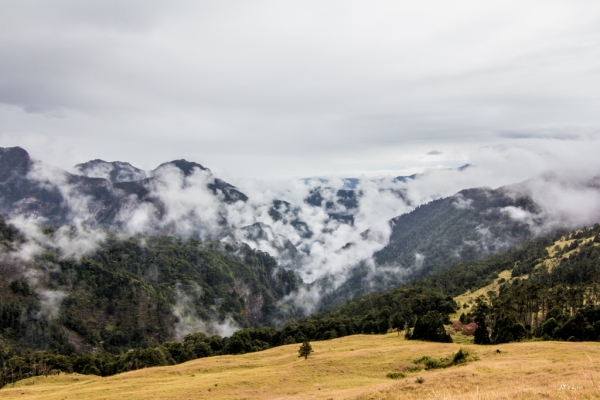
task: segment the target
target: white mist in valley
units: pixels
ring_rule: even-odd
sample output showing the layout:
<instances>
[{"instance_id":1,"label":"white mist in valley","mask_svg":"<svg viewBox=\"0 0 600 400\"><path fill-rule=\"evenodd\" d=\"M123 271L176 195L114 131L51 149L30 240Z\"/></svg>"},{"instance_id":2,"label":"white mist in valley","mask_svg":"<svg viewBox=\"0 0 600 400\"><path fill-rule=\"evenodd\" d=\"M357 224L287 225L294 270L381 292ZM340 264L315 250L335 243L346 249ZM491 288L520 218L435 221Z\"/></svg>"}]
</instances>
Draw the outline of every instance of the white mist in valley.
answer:
<instances>
[{"instance_id":1,"label":"white mist in valley","mask_svg":"<svg viewBox=\"0 0 600 400\"><path fill-rule=\"evenodd\" d=\"M169 162L152 172L143 171L127 164L128 179L152 177L143 181L147 195L143 198L132 195L126 198L112 226L100 225L93 218L98 207L91 196L83 194L65 172L37 161L27 177L43 186L56 189L62 197L72 224L59 228L50 235L42 233L43 218L28 218L14 214L10 220L25 236L25 241L10 256L26 261L48 248L56 249L63 257L78 257L93 251L106 238L105 229L119 231L121 235L143 234L188 237L245 243L276 258L282 268L292 269L307 284L285 299L309 313L315 309L325 291L335 290L346 281L355 267L361 265L368 269L367 280L376 275L406 276L423 265L423 255L417 253L411 265L376 265L373 255L387 245L392 231L390 220L434 199L454 196L454 206L460 209L470 209L473 200L458 193L462 189L477 187L503 187L508 195L526 195L534 201L538 209L536 213L512 206L500 210L512 219L527 224L535 236L560 228L573 229L596 223L600 220L600 183L596 171L600 171L600 163L592 149L593 137L572 141L551 140L510 148L485 147L469 155L470 166L463 168L432 168L412 177L400 179L392 176L358 176L352 181L338 177L266 181L225 177L248 199L228 200L224 189L215 189L219 176L205 169L196 168L186 173ZM180 296L173 312L178 319L177 331L180 336L197 328L206 331L230 332L226 321L214 322L201 321L191 312L189 300ZM484 228L478 228L479 240L475 244L485 253L488 248L500 249L508 246ZM59 295L39 292L46 304L59 304L62 299ZM106 178L112 170L102 164L88 174ZM115 193L119 192L107 182L105 186Z\"/></svg>"}]
</instances>

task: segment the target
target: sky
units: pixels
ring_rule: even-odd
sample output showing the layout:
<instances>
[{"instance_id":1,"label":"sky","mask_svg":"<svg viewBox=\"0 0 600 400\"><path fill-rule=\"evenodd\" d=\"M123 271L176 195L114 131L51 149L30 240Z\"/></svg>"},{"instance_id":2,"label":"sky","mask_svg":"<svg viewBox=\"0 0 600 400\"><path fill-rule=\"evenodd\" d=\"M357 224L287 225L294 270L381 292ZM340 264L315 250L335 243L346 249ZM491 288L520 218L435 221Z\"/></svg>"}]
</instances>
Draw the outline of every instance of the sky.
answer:
<instances>
[{"instance_id":1,"label":"sky","mask_svg":"<svg viewBox=\"0 0 600 400\"><path fill-rule=\"evenodd\" d=\"M65 169L89 160L126 161L148 170L166 161L184 158L239 178L273 179L314 176L396 175L493 160L493 165L511 167L523 179L521 165L536 171L575 164L583 168L597 157L600 141L600 2L596 1L314 1L45 1L18 0L0 2L0 147L22 146L35 158ZM539 160L537 169L523 160Z\"/></svg>"}]
</instances>

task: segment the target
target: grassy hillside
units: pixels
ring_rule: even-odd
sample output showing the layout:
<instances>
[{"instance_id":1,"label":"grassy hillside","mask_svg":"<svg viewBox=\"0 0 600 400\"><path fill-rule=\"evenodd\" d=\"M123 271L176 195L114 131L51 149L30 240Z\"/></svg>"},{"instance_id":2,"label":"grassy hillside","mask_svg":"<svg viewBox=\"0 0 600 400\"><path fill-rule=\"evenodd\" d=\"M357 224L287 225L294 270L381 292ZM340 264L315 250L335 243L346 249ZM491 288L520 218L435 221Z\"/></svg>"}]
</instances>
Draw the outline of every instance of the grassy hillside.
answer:
<instances>
[{"instance_id":1,"label":"grassy hillside","mask_svg":"<svg viewBox=\"0 0 600 400\"><path fill-rule=\"evenodd\" d=\"M543 398L556 399L577 398L581 399L600 398L600 343L532 342L488 346L462 345L478 355L479 360L450 368L405 372L404 378L392 379L385 376L390 372L398 372L417 365L412 361L422 356L445 357L459 350L459 345L408 341L395 334L383 335L360 335L312 343L314 353L306 360L297 357L298 345L288 345L252 354L205 358L170 367L156 367L103 378L87 375L66 375L30 378L0 390L0 396L4 399L192 399L268 399L272 398L323 399L450 399ZM416 382L418 377L424 378L421 384Z\"/></svg>"},{"instance_id":2,"label":"grassy hillside","mask_svg":"<svg viewBox=\"0 0 600 400\"><path fill-rule=\"evenodd\" d=\"M518 258L511 263L492 263L498 267L505 265L508 269L501 272L487 285L468 290L454 298L459 308L450 318L478 327L483 332L488 329L493 342L498 343L517 341L533 336L541 337L545 340L558 339L573 341L588 340L600 340L600 300L598 296L600 285L600 227L597 225L591 228L580 230L557 238L553 241L546 241L546 248L540 247L544 242L538 242L536 251L528 252L529 256ZM454 323L451 329L455 331L470 331L459 323ZM463 343L465 338L459 334L453 337Z\"/></svg>"}]
</instances>

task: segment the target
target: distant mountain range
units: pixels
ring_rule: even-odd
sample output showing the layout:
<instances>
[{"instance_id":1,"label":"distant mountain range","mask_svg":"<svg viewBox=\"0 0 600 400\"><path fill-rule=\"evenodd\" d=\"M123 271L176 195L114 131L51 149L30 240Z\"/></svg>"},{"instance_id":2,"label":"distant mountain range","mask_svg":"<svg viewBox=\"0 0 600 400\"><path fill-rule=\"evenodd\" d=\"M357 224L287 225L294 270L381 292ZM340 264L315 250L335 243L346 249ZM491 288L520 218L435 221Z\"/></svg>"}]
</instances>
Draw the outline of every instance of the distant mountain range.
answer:
<instances>
[{"instance_id":1,"label":"distant mountain range","mask_svg":"<svg viewBox=\"0 0 600 400\"><path fill-rule=\"evenodd\" d=\"M95 160L76 165L73 174L32 159L23 148L0 148L0 213L10 218L35 218L50 227L72 224L113 231L217 240L232 244L242 242L255 249L271 254L280 264L296 273L308 284L312 304L308 310L375 291L380 291L457 263L484 257L508 248L538 234L542 223L541 210L528 193L515 187L466 189L450 197L438 198L424 204L414 203L409 192L412 186L427 178L426 174L396 177L389 180L364 181L354 178L332 181L323 178L303 180L295 192L285 188L259 198L252 198L233 185L218 178L204 165L184 160L167 161L151 171L144 171L126 162ZM467 164L455 172L460 173L473 167ZM515 217L519 213L530 216L526 219Z\"/></svg>"}]
</instances>

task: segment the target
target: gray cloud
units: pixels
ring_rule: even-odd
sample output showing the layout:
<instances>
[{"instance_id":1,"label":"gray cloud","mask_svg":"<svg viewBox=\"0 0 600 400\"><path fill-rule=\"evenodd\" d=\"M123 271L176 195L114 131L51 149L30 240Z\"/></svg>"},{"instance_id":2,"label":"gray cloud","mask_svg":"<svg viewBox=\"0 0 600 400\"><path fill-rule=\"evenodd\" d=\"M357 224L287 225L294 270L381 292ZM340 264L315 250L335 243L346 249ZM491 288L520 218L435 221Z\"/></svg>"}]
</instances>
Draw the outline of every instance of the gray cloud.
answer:
<instances>
[{"instance_id":1,"label":"gray cloud","mask_svg":"<svg viewBox=\"0 0 600 400\"><path fill-rule=\"evenodd\" d=\"M567 140L576 140L580 138L580 135L576 134L571 134L563 132L546 132L540 131L542 132L527 133L529 132L501 132L497 135L503 138L514 139L544 139Z\"/></svg>"},{"instance_id":2,"label":"gray cloud","mask_svg":"<svg viewBox=\"0 0 600 400\"><path fill-rule=\"evenodd\" d=\"M450 166L465 161L462 152L493 144L510 145L526 131L531 140L548 138L577 137L599 127L597 88L600 78L600 51L597 45L600 6L595 2L469 2L370 3L357 1L280 3L271 1L245 2L231 1L198 3L145 1L118 2L66 1L23 1L0 4L0 145L27 147L34 156L64 168L92 159L125 160L148 170L166 159L186 158L245 177L309 176L327 173L394 171L432 166L432 160L414 158L434 147L444 155L434 162Z\"/></svg>"}]
</instances>

